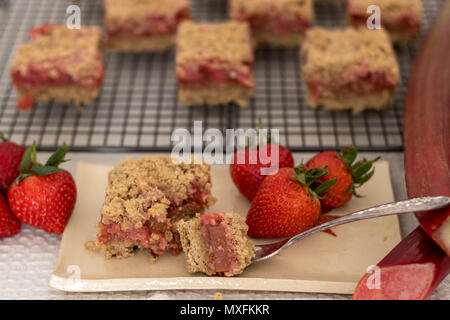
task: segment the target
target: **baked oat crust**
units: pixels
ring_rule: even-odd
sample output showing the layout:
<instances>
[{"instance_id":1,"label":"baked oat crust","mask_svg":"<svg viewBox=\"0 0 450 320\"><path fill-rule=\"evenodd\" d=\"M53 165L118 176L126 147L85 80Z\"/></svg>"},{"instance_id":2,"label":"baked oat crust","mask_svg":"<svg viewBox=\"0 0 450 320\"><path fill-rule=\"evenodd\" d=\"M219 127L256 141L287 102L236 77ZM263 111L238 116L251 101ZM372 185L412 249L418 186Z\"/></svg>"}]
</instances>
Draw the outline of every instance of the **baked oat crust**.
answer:
<instances>
[{"instance_id":1,"label":"baked oat crust","mask_svg":"<svg viewBox=\"0 0 450 320\"><path fill-rule=\"evenodd\" d=\"M198 106L205 105L209 106L224 105L233 102L242 107L246 107L248 104L248 100L253 94L253 89L244 87L237 84L230 84L216 85L212 84L208 85L190 86L179 84L178 89L178 93L179 101L188 106Z\"/></svg>"},{"instance_id":2,"label":"baked oat crust","mask_svg":"<svg viewBox=\"0 0 450 320\"><path fill-rule=\"evenodd\" d=\"M100 88L87 88L75 85L63 85L59 86L50 86L39 88L16 88L18 95L19 100L24 97L30 94L38 101L45 101L47 102L52 100L64 103L73 103L76 107L81 109L84 105L96 99L99 93Z\"/></svg>"},{"instance_id":3,"label":"baked oat crust","mask_svg":"<svg viewBox=\"0 0 450 320\"><path fill-rule=\"evenodd\" d=\"M352 109L353 113L357 114L367 109L380 110L390 106L393 104L395 96L395 90L386 89L379 92L369 93L362 96L361 95L349 94L341 96L329 97L321 97L317 99L311 98L311 95L307 89L307 103L314 108L321 106L326 110L339 110Z\"/></svg>"}]
</instances>

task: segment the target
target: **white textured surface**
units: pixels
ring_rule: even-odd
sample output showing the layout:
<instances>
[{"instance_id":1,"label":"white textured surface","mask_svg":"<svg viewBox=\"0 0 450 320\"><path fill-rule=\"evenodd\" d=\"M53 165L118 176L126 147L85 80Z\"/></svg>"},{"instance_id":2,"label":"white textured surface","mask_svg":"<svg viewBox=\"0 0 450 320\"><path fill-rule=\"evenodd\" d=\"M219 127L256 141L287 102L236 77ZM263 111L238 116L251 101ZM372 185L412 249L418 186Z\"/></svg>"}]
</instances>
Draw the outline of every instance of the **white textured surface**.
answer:
<instances>
[{"instance_id":1,"label":"white textured surface","mask_svg":"<svg viewBox=\"0 0 450 320\"><path fill-rule=\"evenodd\" d=\"M158 292L127 292L86 294L80 293L66 293L55 290L48 286L48 281L56 261L61 237L40 231L24 225L22 232L13 238L0 239L0 299L156 299L213 299L214 291L193 291L187 290ZM225 291L223 295L225 299L349 299L350 295L309 294L295 293L251 292ZM403 176L402 154L388 154L383 157L391 163L391 171L396 199L405 199ZM80 154L70 154L71 162L64 165L72 174L77 160L106 164L114 164L127 155L121 154ZM433 293L429 299L450 299L450 276ZM412 230L417 223L411 215L401 219L402 227L404 234ZM308 154L296 155L296 162L309 158ZM47 154L41 156L46 159Z\"/></svg>"}]
</instances>

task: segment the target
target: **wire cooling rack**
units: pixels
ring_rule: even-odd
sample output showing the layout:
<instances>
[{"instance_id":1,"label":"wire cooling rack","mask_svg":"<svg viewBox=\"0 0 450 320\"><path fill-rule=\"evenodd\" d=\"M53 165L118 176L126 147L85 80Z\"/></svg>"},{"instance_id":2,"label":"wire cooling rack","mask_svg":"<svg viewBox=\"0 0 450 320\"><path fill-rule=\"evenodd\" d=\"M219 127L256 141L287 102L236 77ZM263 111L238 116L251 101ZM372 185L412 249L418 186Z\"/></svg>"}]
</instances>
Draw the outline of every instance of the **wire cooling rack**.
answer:
<instances>
[{"instance_id":1,"label":"wire cooling rack","mask_svg":"<svg viewBox=\"0 0 450 320\"><path fill-rule=\"evenodd\" d=\"M260 118L266 127L280 129L280 141L294 151L319 151L325 149L338 149L353 142L361 151L403 151L403 108L409 72L419 43L396 49L402 74L394 106L380 112L368 111L356 116L347 111L333 112L312 109L305 104L305 91L300 78L301 72L297 49L264 48L256 50L256 64L255 68L256 92L248 107L244 109L231 105L216 107L187 107L177 103L176 84L174 73L174 50L151 54L131 54L105 53L106 74L99 98L79 112L74 106L51 102L38 104L30 113L18 112L15 107L17 99L10 80L10 67L17 44L28 42L28 28L47 22L64 23L66 16L66 8L72 2L57 0L0 0L0 130L15 141L27 144L36 141L40 150L53 150L65 141L73 151L155 151L162 152L171 150L171 134L175 128L192 129L194 120L203 120L203 129L216 128L224 132L228 128L256 128ZM227 5L225 0L195 0L191 1L194 19L201 21L217 21L226 19ZM345 26L345 6L320 3L315 4L316 24L328 27ZM82 25L102 25L102 0L81 1ZM424 36L438 12L443 0L426 0L420 39Z\"/></svg>"}]
</instances>

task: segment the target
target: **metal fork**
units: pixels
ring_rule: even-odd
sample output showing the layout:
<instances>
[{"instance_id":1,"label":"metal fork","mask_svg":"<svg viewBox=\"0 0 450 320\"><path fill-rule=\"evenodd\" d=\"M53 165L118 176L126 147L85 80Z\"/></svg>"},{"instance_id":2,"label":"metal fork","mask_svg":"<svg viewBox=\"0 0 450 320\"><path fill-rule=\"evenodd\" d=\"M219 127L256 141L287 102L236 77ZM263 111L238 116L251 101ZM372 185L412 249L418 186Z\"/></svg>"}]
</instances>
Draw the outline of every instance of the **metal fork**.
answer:
<instances>
[{"instance_id":1,"label":"metal fork","mask_svg":"<svg viewBox=\"0 0 450 320\"><path fill-rule=\"evenodd\" d=\"M434 197L429 197L415 198L407 200L390 203L358 211L341 217L307 230L290 238L275 243L260 245L255 245L255 251L256 255L252 263L253 263L265 260L277 254L299 240L318 232L340 225L356 221L398 214L432 210L443 208L450 204L450 197L442 196L438 196Z\"/></svg>"}]
</instances>

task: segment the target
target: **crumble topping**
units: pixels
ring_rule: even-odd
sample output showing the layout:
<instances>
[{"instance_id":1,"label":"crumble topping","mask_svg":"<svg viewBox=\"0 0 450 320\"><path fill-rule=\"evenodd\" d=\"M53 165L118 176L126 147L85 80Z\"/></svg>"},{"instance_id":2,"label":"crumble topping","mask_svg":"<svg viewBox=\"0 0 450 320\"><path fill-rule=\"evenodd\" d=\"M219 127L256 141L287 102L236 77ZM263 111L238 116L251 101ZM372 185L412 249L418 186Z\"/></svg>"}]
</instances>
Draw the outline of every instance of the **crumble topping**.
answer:
<instances>
[{"instance_id":1,"label":"crumble topping","mask_svg":"<svg viewBox=\"0 0 450 320\"><path fill-rule=\"evenodd\" d=\"M149 17L165 17L168 19L174 19L178 12L189 8L189 0L109 0L105 0L104 5L107 12L107 18L116 21L133 21L138 22L144 20Z\"/></svg>"},{"instance_id":2,"label":"crumble topping","mask_svg":"<svg viewBox=\"0 0 450 320\"><path fill-rule=\"evenodd\" d=\"M301 54L303 63L302 72L305 80L316 79L323 85L334 86L344 83L351 83L353 79L358 79L367 75L375 77L374 81L376 86L384 87L382 81L378 81L378 77L386 80L389 86L395 86L399 80L399 70L395 55L387 33L383 30L371 30L363 28L357 29L348 28L346 29L328 30L318 27L307 31L305 41L301 49Z\"/></svg>"},{"instance_id":3,"label":"crumble topping","mask_svg":"<svg viewBox=\"0 0 450 320\"><path fill-rule=\"evenodd\" d=\"M245 64L253 64L253 51L249 25L244 22L231 21L220 23L196 23L189 21L182 22L178 28L177 41L177 53L176 57L177 71L178 73L180 66L201 61L212 61L219 64L238 68Z\"/></svg>"},{"instance_id":4,"label":"crumble topping","mask_svg":"<svg viewBox=\"0 0 450 320\"><path fill-rule=\"evenodd\" d=\"M313 0L231 0L230 5L230 12L233 17L239 16L239 13L244 12L251 15L269 15L274 13L282 14L287 19L293 19L296 17L300 16L307 20L311 21L314 15L313 8Z\"/></svg>"},{"instance_id":5,"label":"crumble topping","mask_svg":"<svg viewBox=\"0 0 450 320\"><path fill-rule=\"evenodd\" d=\"M69 29L63 25L44 25L29 31L32 39L31 43L23 44L18 47L14 61L12 65L12 71L17 77L24 78L28 76L32 76L36 77L37 73L45 73L46 77L54 80L59 78L65 73L74 79L79 79L92 77L101 78L103 74L102 56L99 47L101 35L101 30L97 27L83 27L80 29ZM89 85L92 81L87 81Z\"/></svg>"},{"instance_id":6,"label":"crumble topping","mask_svg":"<svg viewBox=\"0 0 450 320\"><path fill-rule=\"evenodd\" d=\"M169 158L163 156L147 157L137 160L127 159L115 166L109 174L109 181L106 192L106 196L102 211L102 224L115 223L120 224L122 230L142 227L143 222L152 218L160 222L166 219L167 213L170 206L179 206L187 199L197 185L201 191L208 193L205 197L209 196L211 185L209 171L210 167L206 164L176 164Z\"/></svg>"}]
</instances>

